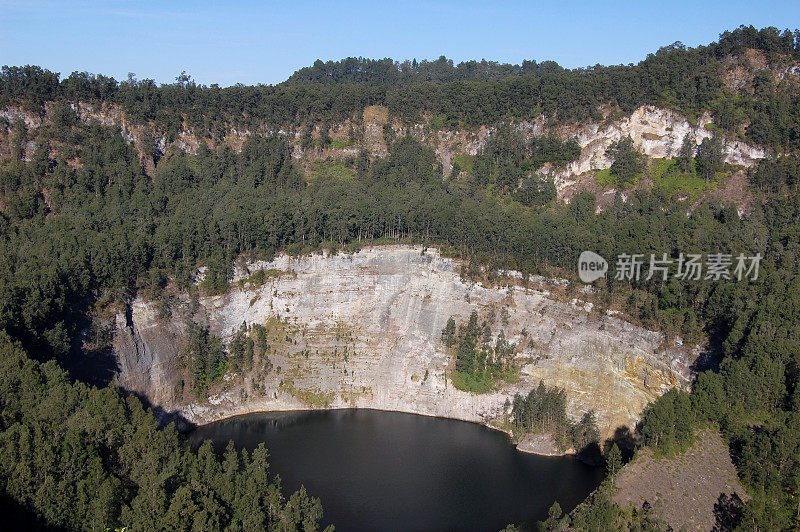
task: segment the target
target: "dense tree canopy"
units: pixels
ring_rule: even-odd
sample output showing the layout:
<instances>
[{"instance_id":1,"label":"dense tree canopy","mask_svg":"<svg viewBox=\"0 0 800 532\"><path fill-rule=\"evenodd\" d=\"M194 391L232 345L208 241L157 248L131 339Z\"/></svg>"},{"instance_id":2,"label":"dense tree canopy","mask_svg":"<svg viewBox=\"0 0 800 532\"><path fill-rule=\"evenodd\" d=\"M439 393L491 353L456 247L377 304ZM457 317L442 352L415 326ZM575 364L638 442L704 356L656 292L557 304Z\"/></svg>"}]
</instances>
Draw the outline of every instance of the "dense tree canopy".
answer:
<instances>
[{"instance_id":1,"label":"dense tree canopy","mask_svg":"<svg viewBox=\"0 0 800 532\"><path fill-rule=\"evenodd\" d=\"M633 183L636 178L643 172L646 166L646 158L638 152L634 147L632 139L628 136L621 139L611 144L606 154L612 159L611 172L617 176L619 184L623 186Z\"/></svg>"},{"instance_id":2,"label":"dense tree canopy","mask_svg":"<svg viewBox=\"0 0 800 532\"><path fill-rule=\"evenodd\" d=\"M220 458L207 441L194 453L171 426L161 431L153 415L145 411L139 400L112 387L100 389L71 381L53 360L44 364L32 361L4 332L0 334L0 471L3 494L0 506L5 512L6 526L27 528L42 527L70 530L104 530L124 528L131 530L315 530L323 512L319 500L310 498L303 488L286 499L280 492L280 481L269 473L267 450L261 445L251 453L235 451L231 444Z\"/></svg>"},{"instance_id":3,"label":"dense tree canopy","mask_svg":"<svg viewBox=\"0 0 800 532\"><path fill-rule=\"evenodd\" d=\"M784 150L800 148L798 91L790 79L780 82L768 79L767 71L762 72L756 83L757 91L725 89L723 58L755 48L773 62L800 57L800 32L744 27L722 34L718 42L692 49L677 43L662 48L636 65L598 66L567 70L552 62L525 61L521 66L472 61L455 65L445 58L417 63L350 58L337 62L318 63L298 71L285 83L274 86L197 86L184 72L172 84L162 85L132 76L121 82L105 76L76 71L65 78L36 66L4 67L0 75L0 107L14 102L39 110L44 102L61 98L73 101L117 103L137 122L155 121L174 139L183 123L218 141L232 127L264 131L323 122L337 122L358 114L368 105L386 105L394 116L408 122L423 116L445 116L448 124L470 126L493 124L507 118L526 119L541 115L562 120L601 119L600 106L611 106L627 113L644 104L670 107L694 117L710 109L718 126L736 136L742 128L750 141Z\"/></svg>"},{"instance_id":4,"label":"dense tree canopy","mask_svg":"<svg viewBox=\"0 0 800 532\"><path fill-rule=\"evenodd\" d=\"M55 362L85 356L85 334L102 334L92 323L97 310L116 302L124 305L140 290L160 298L168 281L180 290L192 286L198 266L207 266L201 290L219 294L227 289L233 261L240 256L269 258L276 252L302 253L321 248L354 249L369 243L407 241L438 245L467 261L466 276L488 277L501 268L575 278L574 266L580 253L588 248L608 258L631 252L677 258L682 253L762 254L761 272L757 281L658 279L621 282L611 277L596 284L598 309L615 308L643 324L689 340L712 339L718 356L700 375L692 393L670 392L644 412L640 436L653 447L680 448L698 423L718 423L727 437L741 477L754 495L741 514L762 529L796 525L800 470L800 317L798 156L800 114L796 86L763 72L738 93L725 85L722 60L753 48L775 64L800 57L799 34L742 27L699 49L668 46L636 65L565 70L548 63L512 67L488 63L451 64L446 60L407 66L385 61L347 60L338 64L318 64L276 87L202 87L183 75L172 85L75 73L65 78L36 67L5 67L0 74L0 106L21 105L36 113L50 105L43 127L31 131L20 121L0 121L0 131L10 147L0 161L0 408L2 502L28 509L32 519L55 526L78 523L85 528L175 526L179 520L204 528L309 528L319 518L319 506L303 492L284 500L267 474L265 451L248 456L227 452L220 463L207 446L193 454L171 429L161 431L137 401L112 388L95 388L70 380ZM602 106L625 112L647 103L670 106L692 116L709 109L725 134L770 146L774 154L749 172L754 198L747 216L740 217L736 206L708 199L689 206L654 189L619 196L598 214L593 194L577 194L567 206L553 201L553 182L537 170L566 164L577 156L575 142L546 136L522 143L512 126L503 124L474 161L474 172L445 178L434 150L416 140L387 131L388 157L377 159L365 153L336 163L341 167L306 180L281 129L354 118L369 104L384 104L400 120L444 115L447 124L488 125L541 115L569 120L602 117ZM80 121L69 104L77 101L120 105L133 121L161 127L174 138L186 123L206 134L214 148L202 144L194 154L148 146L144 157L114 129ZM471 376L499 373L509 362L511 346L476 317L465 324L449 324L442 337L454 349L459 371ZM192 365L193 387L201 392L230 366L245 365L259 352L259 332L245 328L227 349L198 325L184 356ZM520 422L533 428L562 418L557 391L524 397L516 404ZM710 177L717 165L717 145L683 157ZM240 125L266 134L251 134L238 152L218 140ZM607 512L578 514L576 522L611 522L618 517L600 493L596 500ZM591 418L567 433L578 443L593 439Z\"/></svg>"}]
</instances>

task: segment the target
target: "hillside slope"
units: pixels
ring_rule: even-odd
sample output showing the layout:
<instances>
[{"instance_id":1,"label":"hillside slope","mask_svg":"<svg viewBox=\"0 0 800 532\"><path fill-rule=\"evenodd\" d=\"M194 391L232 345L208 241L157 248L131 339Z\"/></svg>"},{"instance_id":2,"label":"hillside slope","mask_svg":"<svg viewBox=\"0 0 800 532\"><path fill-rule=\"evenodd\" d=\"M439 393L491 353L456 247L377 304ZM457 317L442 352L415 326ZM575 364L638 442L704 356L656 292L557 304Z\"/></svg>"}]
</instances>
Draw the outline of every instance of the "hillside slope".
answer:
<instances>
[{"instance_id":1,"label":"hillside slope","mask_svg":"<svg viewBox=\"0 0 800 532\"><path fill-rule=\"evenodd\" d=\"M715 508L720 495L730 496L735 494L744 502L749 498L738 480L735 468L730 459L728 448L718 432L713 430L701 430L696 441L686 450L673 458L655 458L651 449L643 449L637 458L622 469L615 481L614 501L623 507L630 505L640 509L645 502L654 508L654 512L675 530L711 530L716 523Z\"/></svg>"}]
</instances>

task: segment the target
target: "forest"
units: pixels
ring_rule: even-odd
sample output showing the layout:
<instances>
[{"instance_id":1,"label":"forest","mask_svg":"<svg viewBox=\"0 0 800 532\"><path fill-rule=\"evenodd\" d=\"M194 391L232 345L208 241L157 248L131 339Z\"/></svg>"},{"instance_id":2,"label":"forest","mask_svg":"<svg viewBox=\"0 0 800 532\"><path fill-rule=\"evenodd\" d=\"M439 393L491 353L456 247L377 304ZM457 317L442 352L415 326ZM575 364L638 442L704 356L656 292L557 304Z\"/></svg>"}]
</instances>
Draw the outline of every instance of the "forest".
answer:
<instances>
[{"instance_id":1,"label":"forest","mask_svg":"<svg viewBox=\"0 0 800 532\"><path fill-rule=\"evenodd\" d=\"M209 268L203 289L216 294L226 290L237 257L268 258L281 251L299 255L323 248L348 251L373 243L411 242L437 246L470 265L465 275L484 279L503 269L575 279L574 265L581 251L591 248L606 258L634 250L641 253L760 253L764 258L757 282L655 279L623 282L610 277L596 284L598 309L616 308L643 325L691 340L712 339L716 356L699 370L693 391L668 393L645 410L637 433L642 443L671 454L688 442L695 427L717 425L729 443L739 475L752 497L742 507L736 526L783 530L798 526L800 491L800 200L800 99L796 86L760 74L756 91L733 94L723 88L722 60L754 48L779 65L800 57L800 33L742 26L706 47L669 46L635 65L566 70L551 63L451 65L446 59L422 65L357 61L313 65L278 86L197 87L186 75L171 85L77 73L64 78L37 67L4 67L0 76L0 107L18 105L43 115L45 102L50 106L44 126L32 131L19 121L0 120L0 134L9 141L0 158L0 426L2 504L40 527L148 529L150 524L218 529L313 529L321 514L319 503L303 491L286 496L268 470L266 453L214 455L208 447L192 452L173 428L161 429L139 400L103 382L85 383L63 370L87 354L82 336L98 310L144 291L159 297L167 285L188 289L199 265ZM521 146L504 124L539 113L565 120L595 118L602 104L627 112L644 103L664 105L692 116L709 109L722 132L769 148L772 155L748 171L753 211L741 217L735 205L713 198L688 206L657 189L638 190L598 212L593 194L579 194L567 205L556 201L552 183L529 172L546 161L561 164L576 157L573 140L542 137ZM350 118L370 104L385 104L400 121L443 113L452 124L497 124L499 133L476 158L473 172L445 177L433 149L408 136L391 140L386 158L366 154L344 161L349 177L332 174L307 181L281 128ZM79 101L118 104L134 120L161 126L174 137L185 122L205 133L214 148L202 144L194 155L173 149L159 155L149 176L136 149L113 128L79 120L69 103ZM460 372L480 378L500 371L510 346L485 331L477 316L442 336L456 351ZM225 364L249 364L253 347L243 333L231 356L200 328L186 355L199 390L219 378ZM220 141L229 127L246 124L266 124L237 151ZM531 429L542 424L535 405L557 399L541 392L514 406ZM606 500L578 516L588 529L613 517ZM702 163L716 148L684 155L689 164Z\"/></svg>"},{"instance_id":2,"label":"forest","mask_svg":"<svg viewBox=\"0 0 800 532\"><path fill-rule=\"evenodd\" d=\"M161 430L151 412L135 397L113 387L98 388L73 381L53 360L42 364L31 359L20 346L4 332L0 334L0 365L3 377L0 381L0 457L3 489L0 504L5 513L6 525L12 529L73 530L108 530L123 527L132 530L315 530L322 515L321 503L301 489L287 497L282 494L280 479L269 473L268 452L262 444L250 454L245 450L238 452L230 444L220 458L207 441L194 452L171 425Z\"/></svg>"},{"instance_id":3,"label":"forest","mask_svg":"<svg viewBox=\"0 0 800 532\"><path fill-rule=\"evenodd\" d=\"M149 79L138 80L132 72L125 81L79 71L63 76L36 66L4 67L0 73L0 108L19 101L32 111L41 110L43 103L61 98L90 103L113 103L121 106L133 121L154 124L174 141L183 124L219 142L232 127L267 133L314 124L339 123L359 113L368 105L386 105L394 117L409 124L425 116L441 116L447 127L473 127L513 118L520 120L542 115L556 121L601 120L604 106L626 114L645 104L671 108L692 118L710 110L716 126L728 134L784 152L800 149L800 107L797 93L786 79L777 79L770 69L760 69L753 90L728 91L725 86L724 58L741 55L747 50L757 50L779 69L800 57L800 35L794 31L744 26L722 34L717 42L691 49L678 42L662 48L637 64L566 69L550 61L510 65L472 61L455 65L445 58L430 62L413 63L352 58L326 63L318 62L297 72L282 84L226 87L198 85L183 71L173 84L159 85Z\"/></svg>"}]
</instances>

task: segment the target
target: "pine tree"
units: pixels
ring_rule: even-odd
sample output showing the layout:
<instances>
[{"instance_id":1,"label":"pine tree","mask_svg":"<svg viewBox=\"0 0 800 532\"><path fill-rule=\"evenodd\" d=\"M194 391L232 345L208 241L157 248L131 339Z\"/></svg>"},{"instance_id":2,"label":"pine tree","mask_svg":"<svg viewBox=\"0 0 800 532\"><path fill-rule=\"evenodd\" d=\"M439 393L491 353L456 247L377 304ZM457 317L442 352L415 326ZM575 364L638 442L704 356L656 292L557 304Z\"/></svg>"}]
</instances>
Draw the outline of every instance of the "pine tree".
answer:
<instances>
[{"instance_id":1,"label":"pine tree","mask_svg":"<svg viewBox=\"0 0 800 532\"><path fill-rule=\"evenodd\" d=\"M441 337L442 341L448 348L454 345L456 339L455 334L456 327L454 318L451 316L448 321L445 327L442 331Z\"/></svg>"},{"instance_id":2,"label":"pine tree","mask_svg":"<svg viewBox=\"0 0 800 532\"><path fill-rule=\"evenodd\" d=\"M560 522L563 512L558 502L559 501L555 501L548 511L548 519L541 523L540 530L548 531L554 531L560 529Z\"/></svg>"},{"instance_id":3,"label":"pine tree","mask_svg":"<svg viewBox=\"0 0 800 532\"><path fill-rule=\"evenodd\" d=\"M717 137L711 139L707 138L702 141L697 151L697 165L702 176L706 181L710 181L714 176L722 167L723 162L722 143Z\"/></svg>"},{"instance_id":4,"label":"pine tree","mask_svg":"<svg viewBox=\"0 0 800 532\"><path fill-rule=\"evenodd\" d=\"M629 137L625 137L613 143L612 143L606 152L607 156L613 159L611 170L618 178L619 184L623 186L634 182L635 178L643 172L645 168L645 157L635 149L632 139Z\"/></svg>"},{"instance_id":5,"label":"pine tree","mask_svg":"<svg viewBox=\"0 0 800 532\"><path fill-rule=\"evenodd\" d=\"M622 457L621 452L619 448L615 442L611 447L606 458L606 469L613 482L616 474L622 466Z\"/></svg>"},{"instance_id":6,"label":"pine tree","mask_svg":"<svg viewBox=\"0 0 800 532\"><path fill-rule=\"evenodd\" d=\"M696 140L688 134L684 138L680 149L678 158L681 171L685 173L693 171L694 159L697 149Z\"/></svg>"}]
</instances>

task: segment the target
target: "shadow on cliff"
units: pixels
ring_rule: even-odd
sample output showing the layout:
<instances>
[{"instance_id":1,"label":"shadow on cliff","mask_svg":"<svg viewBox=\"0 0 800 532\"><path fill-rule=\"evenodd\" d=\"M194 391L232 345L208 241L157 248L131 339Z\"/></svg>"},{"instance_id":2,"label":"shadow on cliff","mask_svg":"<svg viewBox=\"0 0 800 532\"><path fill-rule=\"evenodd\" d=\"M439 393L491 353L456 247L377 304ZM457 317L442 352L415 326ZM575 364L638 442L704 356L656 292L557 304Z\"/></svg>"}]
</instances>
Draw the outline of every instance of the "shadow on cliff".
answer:
<instances>
[{"instance_id":1,"label":"shadow on cliff","mask_svg":"<svg viewBox=\"0 0 800 532\"><path fill-rule=\"evenodd\" d=\"M79 353L74 353L62 362L63 367L67 370L73 379L99 387L105 387L113 383L114 376L119 372L119 366L115 354L109 346L107 349L97 350L85 350ZM159 427L163 428L171 423L175 423L176 429L182 433L189 432L197 426L184 417L180 412L167 410L160 406L154 404L144 395L135 391L120 387L120 391L127 395L132 395L139 399L145 410L151 410L159 423Z\"/></svg>"},{"instance_id":2,"label":"shadow on cliff","mask_svg":"<svg viewBox=\"0 0 800 532\"><path fill-rule=\"evenodd\" d=\"M604 442L604 455L606 455L612 446L616 444L621 453L623 463L629 462L634 456L637 444L637 439L635 434L628 426L619 426L615 431L613 436Z\"/></svg>"},{"instance_id":3,"label":"shadow on cliff","mask_svg":"<svg viewBox=\"0 0 800 532\"><path fill-rule=\"evenodd\" d=\"M596 467L604 465L609 451L614 444L616 444L621 453L623 463L626 463L632 459L635 453L637 442L636 434L632 432L630 428L626 426L619 426L614 432L613 436L602 442L602 448L600 442L592 442L576 452L576 458L588 465Z\"/></svg>"},{"instance_id":4,"label":"shadow on cliff","mask_svg":"<svg viewBox=\"0 0 800 532\"><path fill-rule=\"evenodd\" d=\"M40 517L29 507L24 506L14 499L3 490L0 490L0 512L3 516L3 525L5 530L36 531L54 531L65 530L49 524Z\"/></svg>"},{"instance_id":5,"label":"shadow on cliff","mask_svg":"<svg viewBox=\"0 0 800 532\"><path fill-rule=\"evenodd\" d=\"M703 346L698 356L691 365L690 368L694 376L706 370L719 371L719 365L723 357L723 348L722 343L724 339L723 335L711 330L709 333L709 339L707 345Z\"/></svg>"},{"instance_id":6,"label":"shadow on cliff","mask_svg":"<svg viewBox=\"0 0 800 532\"><path fill-rule=\"evenodd\" d=\"M145 396L137 392L125 389L126 388L120 388L123 393L131 395L139 399L145 409L152 411L159 424L159 428L164 428L173 422L178 432L183 433L188 433L195 429L197 425L190 421L179 412L174 410L167 410L160 406L154 404Z\"/></svg>"},{"instance_id":7,"label":"shadow on cliff","mask_svg":"<svg viewBox=\"0 0 800 532\"><path fill-rule=\"evenodd\" d=\"M107 387L113 380L114 376L119 370L119 364L111 346L110 345L97 349L84 349L77 351L73 350L69 357L62 361L62 365L69 373L73 378L98 387Z\"/></svg>"},{"instance_id":8,"label":"shadow on cliff","mask_svg":"<svg viewBox=\"0 0 800 532\"><path fill-rule=\"evenodd\" d=\"M109 385L119 370L119 364L112 345L113 333L110 328L93 319L91 314L84 308L78 308L72 312L69 317L76 332L71 338L69 355L60 359L61 366L70 374L71 378L98 387L104 387Z\"/></svg>"},{"instance_id":9,"label":"shadow on cliff","mask_svg":"<svg viewBox=\"0 0 800 532\"><path fill-rule=\"evenodd\" d=\"M576 458L586 464L595 467L600 466L604 464L604 458L598 442L591 442L576 453Z\"/></svg>"}]
</instances>

